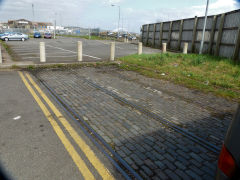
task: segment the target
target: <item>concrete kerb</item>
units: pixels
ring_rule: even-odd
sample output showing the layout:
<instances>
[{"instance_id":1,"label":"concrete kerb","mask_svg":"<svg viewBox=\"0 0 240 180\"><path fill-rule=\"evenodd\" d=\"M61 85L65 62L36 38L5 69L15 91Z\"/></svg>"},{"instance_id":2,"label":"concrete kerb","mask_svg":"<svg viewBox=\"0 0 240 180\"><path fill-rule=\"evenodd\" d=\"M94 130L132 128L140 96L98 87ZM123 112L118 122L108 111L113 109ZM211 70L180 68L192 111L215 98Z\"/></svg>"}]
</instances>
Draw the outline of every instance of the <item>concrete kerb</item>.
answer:
<instances>
[{"instance_id":1,"label":"concrete kerb","mask_svg":"<svg viewBox=\"0 0 240 180\"><path fill-rule=\"evenodd\" d=\"M102 62L97 61L95 62L81 62L63 63L53 63L35 64L1 64L0 66L0 70L12 70L17 69L19 70L29 68L27 69L36 68L44 68L61 67L65 67L63 66L70 67L74 67L89 66L106 65L117 65L121 64L121 61L100 61Z\"/></svg>"}]
</instances>

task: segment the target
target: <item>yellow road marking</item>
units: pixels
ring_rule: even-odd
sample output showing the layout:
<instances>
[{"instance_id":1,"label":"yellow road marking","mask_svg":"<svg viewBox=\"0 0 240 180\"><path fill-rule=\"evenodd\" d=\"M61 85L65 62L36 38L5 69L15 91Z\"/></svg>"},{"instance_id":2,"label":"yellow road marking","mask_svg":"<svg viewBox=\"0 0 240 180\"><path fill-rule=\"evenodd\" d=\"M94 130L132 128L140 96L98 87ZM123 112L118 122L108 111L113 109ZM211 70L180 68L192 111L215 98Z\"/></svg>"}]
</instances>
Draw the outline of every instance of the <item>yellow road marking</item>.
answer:
<instances>
[{"instance_id":1,"label":"yellow road marking","mask_svg":"<svg viewBox=\"0 0 240 180\"><path fill-rule=\"evenodd\" d=\"M24 77L22 72L19 72L19 74L25 85L36 101L42 110L44 114L52 126L54 130L63 144L66 149L70 155L77 166L79 170L85 179L89 179L93 180L95 179L91 172L89 170L85 163L81 158L71 143L67 138L60 127L54 119L51 114L38 96Z\"/></svg>"},{"instance_id":2,"label":"yellow road marking","mask_svg":"<svg viewBox=\"0 0 240 180\"><path fill-rule=\"evenodd\" d=\"M114 178L109 171L104 165L98 158L92 150L78 134L75 130L64 117L62 114L50 100L40 88L34 81L28 73L26 73L26 75L29 80L43 98L52 110L63 125L75 141L91 163L102 177L104 179L110 180L114 180Z\"/></svg>"}]
</instances>

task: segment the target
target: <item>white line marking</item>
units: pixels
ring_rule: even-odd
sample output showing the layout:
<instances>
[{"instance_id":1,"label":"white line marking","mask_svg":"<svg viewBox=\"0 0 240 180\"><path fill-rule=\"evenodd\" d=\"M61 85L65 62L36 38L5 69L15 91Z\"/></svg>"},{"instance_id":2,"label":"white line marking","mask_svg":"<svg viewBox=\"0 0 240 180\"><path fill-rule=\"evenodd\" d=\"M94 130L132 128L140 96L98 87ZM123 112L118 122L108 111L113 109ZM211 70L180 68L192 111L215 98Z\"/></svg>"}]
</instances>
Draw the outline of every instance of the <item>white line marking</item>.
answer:
<instances>
[{"instance_id":1,"label":"white line marking","mask_svg":"<svg viewBox=\"0 0 240 180\"><path fill-rule=\"evenodd\" d=\"M62 48L49 45L45 45L51 47L65 51L74 53L74 54L78 53L70 50L67 50ZM92 57L90 58L99 59L100 61L101 58L93 56L87 55L88 54L83 54L83 56Z\"/></svg>"},{"instance_id":2,"label":"white line marking","mask_svg":"<svg viewBox=\"0 0 240 180\"><path fill-rule=\"evenodd\" d=\"M35 54L39 55L39 52L34 52L36 53L33 52L29 52L31 53L27 53L17 54L21 56L30 55L35 55ZM47 55L54 54L67 54L67 52L56 52L50 53L46 52ZM70 52L69 51L69 53L70 53Z\"/></svg>"},{"instance_id":3,"label":"white line marking","mask_svg":"<svg viewBox=\"0 0 240 180\"><path fill-rule=\"evenodd\" d=\"M62 57L66 57L64 58L69 57L77 57L77 55L72 55L74 56L46 56L46 58L57 57L61 58ZM38 58L39 59L41 57L25 57L21 59L34 59Z\"/></svg>"},{"instance_id":4,"label":"white line marking","mask_svg":"<svg viewBox=\"0 0 240 180\"><path fill-rule=\"evenodd\" d=\"M108 43L103 42L99 40L96 40L96 41L106 45L110 45L110 42ZM125 49L121 47L115 45L115 47L121 49Z\"/></svg>"},{"instance_id":5,"label":"white line marking","mask_svg":"<svg viewBox=\"0 0 240 180\"><path fill-rule=\"evenodd\" d=\"M13 118L13 120L17 120L21 118L21 116L17 116Z\"/></svg>"}]
</instances>

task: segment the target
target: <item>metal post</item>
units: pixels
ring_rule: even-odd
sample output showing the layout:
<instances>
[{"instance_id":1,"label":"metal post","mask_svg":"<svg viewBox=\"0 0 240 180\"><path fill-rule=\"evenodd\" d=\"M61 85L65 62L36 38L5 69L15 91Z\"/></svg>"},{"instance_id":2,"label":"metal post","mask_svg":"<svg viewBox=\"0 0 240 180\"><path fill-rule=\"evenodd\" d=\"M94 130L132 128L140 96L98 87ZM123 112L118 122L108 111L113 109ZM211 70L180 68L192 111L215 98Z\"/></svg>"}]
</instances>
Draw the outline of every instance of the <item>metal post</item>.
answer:
<instances>
[{"instance_id":1,"label":"metal post","mask_svg":"<svg viewBox=\"0 0 240 180\"><path fill-rule=\"evenodd\" d=\"M82 61L82 42L80 41L78 41L78 61Z\"/></svg>"},{"instance_id":2,"label":"metal post","mask_svg":"<svg viewBox=\"0 0 240 180\"><path fill-rule=\"evenodd\" d=\"M119 14L118 27L118 39L119 37L119 31L120 19L120 6L118 6L119 10Z\"/></svg>"},{"instance_id":3,"label":"metal post","mask_svg":"<svg viewBox=\"0 0 240 180\"><path fill-rule=\"evenodd\" d=\"M110 5L113 6L117 6L119 9L119 14L118 23L118 27L117 40L119 37L119 32L120 18L120 6L113 4Z\"/></svg>"},{"instance_id":4,"label":"metal post","mask_svg":"<svg viewBox=\"0 0 240 180\"><path fill-rule=\"evenodd\" d=\"M2 53L1 49L2 49L0 45L0 63L1 65L3 61L2 58Z\"/></svg>"},{"instance_id":5,"label":"metal post","mask_svg":"<svg viewBox=\"0 0 240 180\"><path fill-rule=\"evenodd\" d=\"M45 42L40 42L40 62L46 62L45 48Z\"/></svg>"},{"instance_id":6,"label":"metal post","mask_svg":"<svg viewBox=\"0 0 240 180\"><path fill-rule=\"evenodd\" d=\"M204 25L202 33L202 38L200 47L199 54L202 54L202 52L204 41L205 31L207 19L207 15L208 11L209 0L207 0L206 11L205 12L205 16Z\"/></svg>"},{"instance_id":7,"label":"metal post","mask_svg":"<svg viewBox=\"0 0 240 180\"><path fill-rule=\"evenodd\" d=\"M54 40L56 37L56 20L54 20Z\"/></svg>"},{"instance_id":8,"label":"metal post","mask_svg":"<svg viewBox=\"0 0 240 180\"><path fill-rule=\"evenodd\" d=\"M88 29L89 41L91 39L90 28Z\"/></svg>"}]
</instances>

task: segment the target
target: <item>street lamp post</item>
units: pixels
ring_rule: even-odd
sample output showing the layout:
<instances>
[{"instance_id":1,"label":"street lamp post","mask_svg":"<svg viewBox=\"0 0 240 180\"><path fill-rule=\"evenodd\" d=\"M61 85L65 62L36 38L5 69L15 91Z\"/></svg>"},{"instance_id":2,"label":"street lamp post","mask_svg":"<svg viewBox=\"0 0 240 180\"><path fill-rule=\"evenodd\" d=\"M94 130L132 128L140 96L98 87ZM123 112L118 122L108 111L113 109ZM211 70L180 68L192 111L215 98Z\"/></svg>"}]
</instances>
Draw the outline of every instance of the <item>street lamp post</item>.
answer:
<instances>
[{"instance_id":1,"label":"street lamp post","mask_svg":"<svg viewBox=\"0 0 240 180\"><path fill-rule=\"evenodd\" d=\"M120 7L121 6L112 4L112 6L117 6L119 8L119 12L118 25L118 37L116 38L119 38L119 32L120 18Z\"/></svg>"},{"instance_id":2,"label":"street lamp post","mask_svg":"<svg viewBox=\"0 0 240 180\"><path fill-rule=\"evenodd\" d=\"M199 54L202 54L203 47L204 41L205 32L207 19L208 10L209 0L207 0L207 2L205 14L204 25L202 33L201 45L200 46Z\"/></svg>"}]
</instances>

